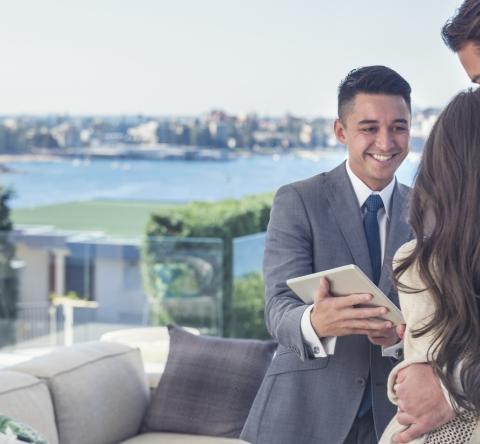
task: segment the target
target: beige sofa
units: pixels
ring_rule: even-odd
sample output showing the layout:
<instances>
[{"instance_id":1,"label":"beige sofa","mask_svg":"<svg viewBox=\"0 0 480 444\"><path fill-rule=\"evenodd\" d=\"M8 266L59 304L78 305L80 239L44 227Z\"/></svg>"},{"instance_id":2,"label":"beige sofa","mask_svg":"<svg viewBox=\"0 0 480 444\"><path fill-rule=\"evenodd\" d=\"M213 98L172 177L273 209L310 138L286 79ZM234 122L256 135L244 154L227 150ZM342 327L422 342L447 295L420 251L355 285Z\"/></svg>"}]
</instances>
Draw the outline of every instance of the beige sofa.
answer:
<instances>
[{"instance_id":1,"label":"beige sofa","mask_svg":"<svg viewBox=\"0 0 480 444\"><path fill-rule=\"evenodd\" d=\"M140 352L136 349L121 344L104 342L92 342L59 349L51 353L0 371L0 414L12 417L36 429L47 438L50 444L171 444L224 444L245 443L238 439L169 433L141 433L142 422L150 401L150 394Z\"/></svg>"}]
</instances>

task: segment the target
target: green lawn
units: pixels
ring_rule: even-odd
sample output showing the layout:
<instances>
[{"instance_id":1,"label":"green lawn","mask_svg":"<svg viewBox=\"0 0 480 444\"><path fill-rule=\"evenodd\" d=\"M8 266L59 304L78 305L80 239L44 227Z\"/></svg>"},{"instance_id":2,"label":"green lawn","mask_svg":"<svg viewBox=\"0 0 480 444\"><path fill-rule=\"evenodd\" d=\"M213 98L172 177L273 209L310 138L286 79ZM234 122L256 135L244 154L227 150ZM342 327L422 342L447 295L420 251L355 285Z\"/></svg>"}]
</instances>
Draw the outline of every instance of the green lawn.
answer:
<instances>
[{"instance_id":1,"label":"green lawn","mask_svg":"<svg viewBox=\"0 0 480 444\"><path fill-rule=\"evenodd\" d=\"M93 201L75 202L24 209L12 209L12 219L15 224L44 225L50 225L59 229L89 231L102 231L111 236L130 237L138 237L143 235L145 227L151 213L160 208L172 206L175 204L164 204L156 202L124 201L94 200Z\"/></svg>"}]
</instances>

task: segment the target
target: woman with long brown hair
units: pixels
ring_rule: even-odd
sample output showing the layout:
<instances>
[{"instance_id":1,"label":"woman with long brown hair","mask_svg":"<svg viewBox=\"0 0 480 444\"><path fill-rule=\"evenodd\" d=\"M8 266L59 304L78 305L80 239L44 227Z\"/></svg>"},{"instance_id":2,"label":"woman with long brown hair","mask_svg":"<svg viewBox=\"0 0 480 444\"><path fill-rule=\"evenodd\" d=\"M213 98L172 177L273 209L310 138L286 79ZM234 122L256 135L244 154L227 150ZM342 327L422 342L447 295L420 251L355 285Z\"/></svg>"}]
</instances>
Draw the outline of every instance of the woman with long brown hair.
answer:
<instances>
[{"instance_id":1,"label":"woman with long brown hair","mask_svg":"<svg viewBox=\"0 0 480 444\"><path fill-rule=\"evenodd\" d=\"M394 275L398 286L401 308L406 321L404 344L404 360L394 368L389 377L389 399L396 404L394 384L399 370L413 363L426 362L431 364L447 392L457 416L442 427L411 442L416 444L424 443L449 444L480 443L479 415L480 411L480 89L459 93L449 104L437 120L426 143L413 190L410 214L410 222L417 239L404 245L398 251L394 260ZM380 444L390 444L394 434L404 429L394 418L382 436Z\"/></svg>"}]
</instances>

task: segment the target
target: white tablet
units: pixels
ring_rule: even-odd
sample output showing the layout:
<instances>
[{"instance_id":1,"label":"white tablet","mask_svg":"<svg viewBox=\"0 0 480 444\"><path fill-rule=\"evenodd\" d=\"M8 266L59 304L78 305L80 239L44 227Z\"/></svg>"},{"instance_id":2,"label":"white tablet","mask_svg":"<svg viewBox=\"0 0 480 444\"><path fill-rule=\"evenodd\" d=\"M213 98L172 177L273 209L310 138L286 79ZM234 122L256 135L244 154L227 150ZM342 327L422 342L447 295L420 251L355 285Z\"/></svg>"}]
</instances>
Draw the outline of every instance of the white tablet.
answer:
<instances>
[{"instance_id":1,"label":"white tablet","mask_svg":"<svg viewBox=\"0 0 480 444\"><path fill-rule=\"evenodd\" d=\"M319 287L320 278L325 277L329 280L331 293L336 296L357 293L368 293L373 295L373 299L367 304L362 304L361 307L376 306L381 306L386 307L389 311L381 318L390 321L395 325L404 324L405 322L401 312L393 302L366 276L358 266L351 264L340 267L287 280L287 284L304 302L309 304L313 303L314 297Z\"/></svg>"}]
</instances>

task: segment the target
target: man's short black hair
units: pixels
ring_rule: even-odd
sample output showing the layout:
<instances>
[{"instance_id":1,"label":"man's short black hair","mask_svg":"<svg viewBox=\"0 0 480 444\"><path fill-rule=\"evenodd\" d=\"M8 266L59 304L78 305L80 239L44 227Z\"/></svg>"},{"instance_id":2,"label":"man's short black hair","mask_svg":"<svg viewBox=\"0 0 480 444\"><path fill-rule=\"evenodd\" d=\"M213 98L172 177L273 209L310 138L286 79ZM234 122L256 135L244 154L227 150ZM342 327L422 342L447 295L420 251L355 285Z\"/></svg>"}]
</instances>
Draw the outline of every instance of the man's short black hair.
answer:
<instances>
[{"instance_id":1,"label":"man's short black hair","mask_svg":"<svg viewBox=\"0 0 480 444\"><path fill-rule=\"evenodd\" d=\"M450 18L442 28L442 37L446 45L455 52L458 52L467 42L471 41L480 49L480 0L465 0L454 16Z\"/></svg>"},{"instance_id":2,"label":"man's short black hair","mask_svg":"<svg viewBox=\"0 0 480 444\"><path fill-rule=\"evenodd\" d=\"M360 93L370 94L397 95L402 96L411 112L411 88L408 82L395 71L385 66L378 65L363 67L350 71L344 80L340 83L338 91L338 116L344 122L347 107L351 104L356 95Z\"/></svg>"}]
</instances>

